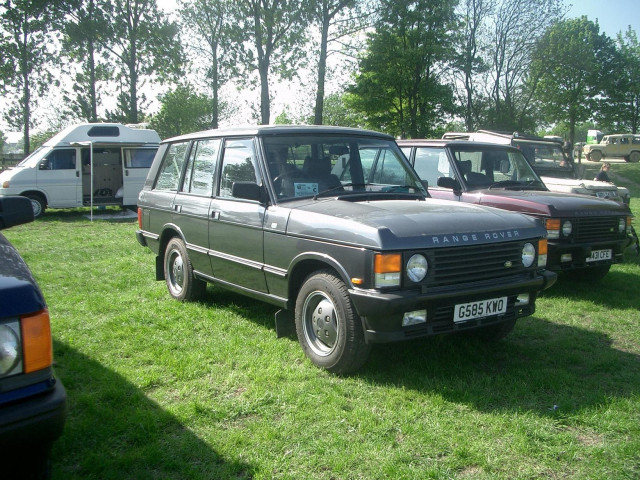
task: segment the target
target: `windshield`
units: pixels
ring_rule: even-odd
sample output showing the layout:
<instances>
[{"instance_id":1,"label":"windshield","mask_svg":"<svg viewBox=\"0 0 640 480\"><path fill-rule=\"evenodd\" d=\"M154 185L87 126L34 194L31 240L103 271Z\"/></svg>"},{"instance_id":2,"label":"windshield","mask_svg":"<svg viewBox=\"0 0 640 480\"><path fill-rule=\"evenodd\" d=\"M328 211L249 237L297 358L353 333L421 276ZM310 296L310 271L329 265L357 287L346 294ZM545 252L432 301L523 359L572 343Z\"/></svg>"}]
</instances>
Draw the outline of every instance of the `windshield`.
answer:
<instances>
[{"instance_id":1,"label":"windshield","mask_svg":"<svg viewBox=\"0 0 640 480\"><path fill-rule=\"evenodd\" d=\"M287 200L304 197L340 196L371 192L382 194L391 194L426 195L425 189L394 142L373 137L366 137L331 135L291 135L267 137L263 138L264 149L267 161L268 174L275 192L279 200Z\"/></svg>"},{"instance_id":2,"label":"windshield","mask_svg":"<svg viewBox=\"0 0 640 480\"><path fill-rule=\"evenodd\" d=\"M33 167L37 165L39 161L43 158L51 151L51 147L40 146L33 152L19 163L18 162L17 167Z\"/></svg>"},{"instance_id":3,"label":"windshield","mask_svg":"<svg viewBox=\"0 0 640 480\"><path fill-rule=\"evenodd\" d=\"M555 143L545 143L523 142L515 141L517 148L520 149L527 160L538 174L559 178L575 178L572 162L571 163L564 153L561 146Z\"/></svg>"},{"instance_id":4,"label":"windshield","mask_svg":"<svg viewBox=\"0 0 640 480\"><path fill-rule=\"evenodd\" d=\"M547 189L520 152L512 150L494 148L486 147L452 149L453 154L459 174L464 182L470 190L492 188L545 190Z\"/></svg>"}]
</instances>

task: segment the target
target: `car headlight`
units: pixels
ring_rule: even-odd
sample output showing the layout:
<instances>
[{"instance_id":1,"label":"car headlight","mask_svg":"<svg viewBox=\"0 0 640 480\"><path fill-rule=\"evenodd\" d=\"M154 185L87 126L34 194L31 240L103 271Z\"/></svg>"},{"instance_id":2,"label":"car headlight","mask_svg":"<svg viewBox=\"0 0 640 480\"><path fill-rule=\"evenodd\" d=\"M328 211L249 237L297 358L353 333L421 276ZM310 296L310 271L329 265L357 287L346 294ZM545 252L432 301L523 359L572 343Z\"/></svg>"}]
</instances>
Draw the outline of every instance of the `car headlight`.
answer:
<instances>
[{"instance_id":1,"label":"car headlight","mask_svg":"<svg viewBox=\"0 0 640 480\"><path fill-rule=\"evenodd\" d=\"M530 267L533 263L535 259L536 253L535 247L531 243L527 243L523 246L522 253L522 261L525 268Z\"/></svg>"},{"instance_id":2,"label":"car headlight","mask_svg":"<svg viewBox=\"0 0 640 480\"><path fill-rule=\"evenodd\" d=\"M619 221L619 233L624 233L626 229L627 225L627 221L626 218L620 218Z\"/></svg>"},{"instance_id":3,"label":"car headlight","mask_svg":"<svg viewBox=\"0 0 640 480\"><path fill-rule=\"evenodd\" d=\"M425 277L427 273L428 269L428 264L426 259L423 255L415 254L409 260L406 267L407 275L410 280L414 282L418 282L422 281Z\"/></svg>"},{"instance_id":4,"label":"car headlight","mask_svg":"<svg viewBox=\"0 0 640 480\"><path fill-rule=\"evenodd\" d=\"M20 328L18 320L0 325L0 378L20 371L19 367L21 360L21 353Z\"/></svg>"},{"instance_id":5,"label":"car headlight","mask_svg":"<svg viewBox=\"0 0 640 480\"><path fill-rule=\"evenodd\" d=\"M572 232L572 225L571 221L567 220L562 225L562 232L564 236L569 236Z\"/></svg>"}]
</instances>

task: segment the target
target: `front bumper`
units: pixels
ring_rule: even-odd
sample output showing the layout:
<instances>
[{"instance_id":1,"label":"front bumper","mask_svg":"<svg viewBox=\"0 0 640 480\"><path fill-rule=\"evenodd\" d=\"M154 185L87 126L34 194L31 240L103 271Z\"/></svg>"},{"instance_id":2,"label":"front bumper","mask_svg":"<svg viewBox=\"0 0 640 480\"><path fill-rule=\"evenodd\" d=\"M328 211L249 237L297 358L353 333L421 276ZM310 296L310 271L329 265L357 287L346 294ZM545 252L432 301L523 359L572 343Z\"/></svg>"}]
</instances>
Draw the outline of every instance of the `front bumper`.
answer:
<instances>
[{"instance_id":1,"label":"front bumper","mask_svg":"<svg viewBox=\"0 0 640 480\"><path fill-rule=\"evenodd\" d=\"M541 271L532 276L531 274L513 276L487 281L453 285L447 287L427 289L420 291L414 290L385 293L352 289L350 295L355 307L363 321L366 341L372 343L384 343L471 329L508 321L533 314L535 310L535 302L538 292L552 286L558 277L555 273L548 271ZM496 297L507 297L507 310L504 314L491 316L455 323L453 319L455 305L489 299ZM403 327L402 320L405 313L419 310L427 310L427 321L421 324ZM529 303L525 305L516 305L516 296L529 292Z\"/></svg>"},{"instance_id":2,"label":"front bumper","mask_svg":"<svg viewBox=\"0 0 640 480\"><path fill-rule=\"evenodd\" d=\"M557 272L563 272L581 269L586 269L620 263L624 262L624 250L633 243L630 237L619 241L596 242L585 244L575 244L563 243L552 241L548 241L548 250L547 269ZM612 249L612 259L587 262L593 251L600 250L607 250Z\"/></svg>"},{"instance_id":3,"label":"front bumper","mask_svg":"<svg viewBox=\"0 0 640 480\"><path fill-rule=\"evenodd\" d=\"M49 445L62 434L67 412L67 398L65 389L59 380L51 380L55 382L50 390L0 406L0 449L8 448L15 449L28 448L35 445Z\"/></svg>"}]
</instances>

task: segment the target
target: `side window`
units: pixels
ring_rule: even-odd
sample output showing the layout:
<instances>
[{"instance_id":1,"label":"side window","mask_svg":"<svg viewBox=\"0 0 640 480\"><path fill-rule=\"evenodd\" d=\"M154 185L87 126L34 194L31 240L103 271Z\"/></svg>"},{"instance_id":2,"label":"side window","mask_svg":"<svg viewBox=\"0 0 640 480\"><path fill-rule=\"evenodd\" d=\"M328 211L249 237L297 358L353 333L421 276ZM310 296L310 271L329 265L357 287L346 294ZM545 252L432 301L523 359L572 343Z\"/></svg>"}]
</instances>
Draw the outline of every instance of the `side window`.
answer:
<instances>
[{"instance_id":1,"label":"side window","mask_svg":"<svg viewBox=\"0 0 640 480\"><path fill-rule=\"evenodd\" d=\"M124 149L125 157L125 168L150 168L155 155L157 149Z\"/></svg>"},{"instance_id":2,"label":"side window","mask_svg":"<svg viewBox=\"0 0 640 480\"><path fill-rule=\"evenodd\" d=\"M368 182L370 178L370 174L374 164L378 149L373 149L369 148L367 149L360 149L359 153L364 177L366 182ZM350 178L341 178L341 180L350 180Z\"/></svg>"},{"instance_id":3,"label":"side window","mask_svg":"<svg viewBox=\"0 0 640 480\"><path fill-rule=\"evenodd\" d=\"M382 149L376 166L376 170L374 173L374 183L383 184L400 185L404 185L407 183L405 179L406 173L405 169L396 156L386 149Z\"/></svg>"},{"instance_id":4,"label":"side window","mask_svg":"<svg viewBox=\"0 0 640 480\"><path fill-rule=\"evenodd\" d=\"M180 178L185 160L185 156L188 146L188 142L181 143L172 144L167 151L162 163L156 182L155 189L171 191L177 191L178 189Z\"/></svg>"},{"instance_id":5,"label":"side window","mask_svg":"<svg viewBox=\"0 0 640 480\"><path fill-rule=\"evenodd\" d=\"M442 149L428 148L416 148L415 163L414 167L420 178L427 181L430 186L435 186L439 177L448 177L453 176L450 171L449 162L446 154Z\"/></svg>"},{"instance_id":6,"label":"side window","mask_svg":"<svg viewBox=\"0 0 640 480\"><path fill-rule=\"evenodd\" d=\"M211 196L213 192L214 176L216 163L219 152L221 141L218 139L208 139L195 142L190 153L182 191L198 195Z\"/></svg>"},{"instance_id":7,"label":"side window","mask_svg":"<svg viewBox=\"0 0 640 480\"><path fill-rule=\"evenodd\" d=\"M232 191L232 187L235 182L257 182L257 177L255 167L255 158L253 142L251 139L241 139L237 140L228 140L225 142L220 183L220 197L233 198Z\"/></svg>"},{"instance_id":8,"label":"side window","mask_svg":"<svg viewBox=\"0 0 640 480\"><path fill-rule=\"evenodd\" d=\"M40 169L47 170L57 170L76 169L76 149L56 149L51 152L41 164Z\"/></svg>"}]
</instances>

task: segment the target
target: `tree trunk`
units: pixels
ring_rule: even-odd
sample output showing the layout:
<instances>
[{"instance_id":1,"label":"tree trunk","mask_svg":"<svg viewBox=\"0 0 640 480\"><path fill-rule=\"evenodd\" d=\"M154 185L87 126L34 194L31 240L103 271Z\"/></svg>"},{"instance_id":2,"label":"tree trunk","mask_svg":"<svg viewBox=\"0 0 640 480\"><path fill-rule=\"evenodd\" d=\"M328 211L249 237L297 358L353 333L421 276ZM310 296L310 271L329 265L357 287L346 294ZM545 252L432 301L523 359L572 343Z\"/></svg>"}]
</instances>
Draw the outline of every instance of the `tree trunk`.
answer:
<instances>
[{"instance_id":1,"label":"tree trunk","mask_svg":"<svg viewBox=\"0 0 640 480\"><path fill-rule=\"evenodd\" d=\"M322 29L321 33L320 54L318 66L318 78L314 118L314 125L323 125L323 112L325 88L326 69L328 42L329 16L326 6L323 9Z\"/></svg>"},{"instance_id":2,"label":"tree trunk","mask_svg":"<svg viewBox=\"0 0 640 480\"><path fill-rule=\"evenodd\" d=\"M261 125L268 125L270 118L270 101L268 77L269 63L267 59L260 59L258 64L261 87L261 99L260 103L261 117Z\"/></svg>"}]
</instances>

